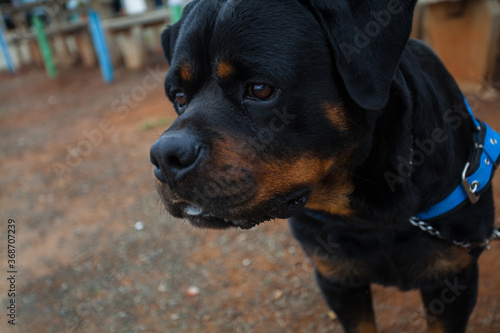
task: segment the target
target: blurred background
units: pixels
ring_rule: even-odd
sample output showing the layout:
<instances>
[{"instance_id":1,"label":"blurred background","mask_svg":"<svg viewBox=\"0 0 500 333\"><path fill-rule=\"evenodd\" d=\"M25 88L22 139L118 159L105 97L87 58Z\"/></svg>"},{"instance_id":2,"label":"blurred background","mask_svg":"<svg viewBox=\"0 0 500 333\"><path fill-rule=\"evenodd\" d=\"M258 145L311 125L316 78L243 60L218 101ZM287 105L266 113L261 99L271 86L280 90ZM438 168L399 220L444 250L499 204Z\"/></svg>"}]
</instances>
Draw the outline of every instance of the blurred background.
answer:
<instances>
[{"instance_id":1,"label":"blurred background","mask_svg":"<svg viewBox=\"0 0 500 333\"><path fill-rule=\"evenodd\" d=\"M174 119L175 115L163 92L163 79L169 69L160 46L160 31L179 18L185 1L136 0L2 1L0 7L0 257L0 332L341 332L340 325L325 304L314 281L313 268L290 233L286 221L273 221L249 231L234 230L219 232L195 229L185 221L175 220L165 212L153 189L154 182L149 159L149 148ZM418 2L412 36L424 40L433 47L459 83L478 117L500 131L500 0L440 1L428 0ZM392 288L374 287L375 306L381 332L425 332L425 321L418 292L402 293ZM486 251L480 260L481 274L478 304L471 319L470 332L500 332L500 243L494 243L491 251ZM7 280L7 219L15 219L16 273L15 290L16 312L15 325L8 324L11 281ZM500 205L500 179L494 181L496 203Z\"/></svg>"}]
</instances>

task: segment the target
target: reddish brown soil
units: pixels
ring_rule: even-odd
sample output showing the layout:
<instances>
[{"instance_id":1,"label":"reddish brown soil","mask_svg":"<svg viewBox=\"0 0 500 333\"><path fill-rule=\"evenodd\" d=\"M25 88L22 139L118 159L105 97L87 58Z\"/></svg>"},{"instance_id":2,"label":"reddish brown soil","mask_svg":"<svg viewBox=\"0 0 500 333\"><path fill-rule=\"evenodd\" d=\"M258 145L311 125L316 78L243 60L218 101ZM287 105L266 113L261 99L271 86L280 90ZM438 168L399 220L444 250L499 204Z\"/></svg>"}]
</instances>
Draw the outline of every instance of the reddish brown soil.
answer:
<instances>
[{"instance_id":1,"label":"reddish brown soil","mask_svg":"<svg viewBox=\"0 0 500 333\"><path fill-rule=\"evenodd\" d=\"M159 82L148 78L149 72L117 72L116 84L103 84L98 70L75 69L61 74L57 80L47 80L43 71L28 71L12 76L0 73L0 297L3 301L0 319L0 332L323 332L342 332L339 323L328 316L328 310L315 284L311 267L284 221L271 222L249 231L234 230L221 232L195 229L186 222L173 219L162 208L154 191L149 158L149 147L173 119L173 112L163 95L163 87ZM423 332L425 326L418 292L403 293L391 288L374 287L374 299L380 332ZM481 278L478 303L470 322L469 332L500 332L500 241L480 258ZM16 306L16 327L6 324L7 278L6 230L9 217L16 220ZM500 100L476 104L477 114L500 130ZM185 291L191 286L199 287L200 295L188 297ZM500 177L496 177L495 199L500 204ZM134 95L129 106L119 100L130 93ZM145 224L140 232L133 227L139 220Z\"/></svg>"}]
</instances>

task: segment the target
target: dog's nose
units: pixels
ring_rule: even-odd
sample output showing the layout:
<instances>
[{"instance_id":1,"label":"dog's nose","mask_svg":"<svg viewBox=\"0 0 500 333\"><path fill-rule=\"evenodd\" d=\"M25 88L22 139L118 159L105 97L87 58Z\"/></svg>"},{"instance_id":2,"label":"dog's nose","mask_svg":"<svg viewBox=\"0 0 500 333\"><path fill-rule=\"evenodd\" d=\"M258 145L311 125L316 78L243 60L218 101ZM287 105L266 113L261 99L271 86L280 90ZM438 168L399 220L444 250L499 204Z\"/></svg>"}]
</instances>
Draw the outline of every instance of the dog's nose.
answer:
<instances>
[{"instance_id":1,"label":"dog's nose","mask_svg":"<svg viewBox=\"0 0 500 333\"><path fill-rule=\"evenodd\" d=\"M201 141L194 135L186 133L174 133L172 134L163 134L152 146L150 152L150 157L151 161L154 166L154 174L159 181L164 182L168 179L179 181L183 177L195 168L199 164L204 149Z\"/></svg>"}]
</instances>

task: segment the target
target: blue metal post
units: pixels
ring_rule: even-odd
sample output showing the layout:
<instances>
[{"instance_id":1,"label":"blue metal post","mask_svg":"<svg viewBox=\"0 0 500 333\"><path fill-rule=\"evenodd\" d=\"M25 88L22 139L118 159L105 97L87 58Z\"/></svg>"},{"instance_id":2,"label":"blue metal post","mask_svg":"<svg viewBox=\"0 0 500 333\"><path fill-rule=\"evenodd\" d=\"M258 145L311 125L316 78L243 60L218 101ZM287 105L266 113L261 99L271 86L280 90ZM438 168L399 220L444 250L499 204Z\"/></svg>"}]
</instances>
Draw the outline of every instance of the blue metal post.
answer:
<instances>
[{"instance_id":1,"label":"blue metal post","mask_svg":"<svg viewBox=\"0 0 500 333\"><path fill-rule=\"evenodd\" d=\"M114 74L109 51L104 30L102 27L102 22L97 12L90 10L88 16L89 27L92 37L95 49L98 57L102 75L105 82L110 84L113 80Z\"/></svg>"},{"instance_id":2,"label":"blue metal post","mask_svg":"<svg viewBox=\"0 0 500 333\"><path fill-rule=\"evenodd\" d=\"M8 71L12 73L16 72L15 71L15 66L12 58L10 52L9 48L4 31L2 27L2 25L0 25L0 48L4 57L6 61ZM3 16L0 15L0 19L4 20L3 19Z\"/></svg>"}]
</instances>

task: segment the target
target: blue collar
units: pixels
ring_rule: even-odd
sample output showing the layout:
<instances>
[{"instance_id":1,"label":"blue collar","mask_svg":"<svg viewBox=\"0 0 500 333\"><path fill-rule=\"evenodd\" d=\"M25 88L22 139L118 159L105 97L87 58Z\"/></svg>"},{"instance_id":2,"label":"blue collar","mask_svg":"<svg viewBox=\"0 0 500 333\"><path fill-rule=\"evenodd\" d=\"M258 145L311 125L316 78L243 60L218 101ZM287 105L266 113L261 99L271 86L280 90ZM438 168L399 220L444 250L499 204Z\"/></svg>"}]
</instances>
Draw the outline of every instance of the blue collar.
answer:
<instances>
[{"instance_id":1,"label":"blue collar","mask_svg":"<svg viewBox=\"0 0 500 333\"><path fill-rule=\"evenodd\" d=\"M475 145L471 159L466 164L463 171L461 183L450 195L440 202L432 206L427 210L416 215L415 217L421 220L431 220L454 211L468 202L473 204L477 203L482 192L486 190L490 185L497 167L500 160L500 134L494 131L485 123L478 121L475 117L466 99L464 98L465 105L471 116L473 121L476 126L477 132L474 136Z\"/></svg>"}]
</instances>

